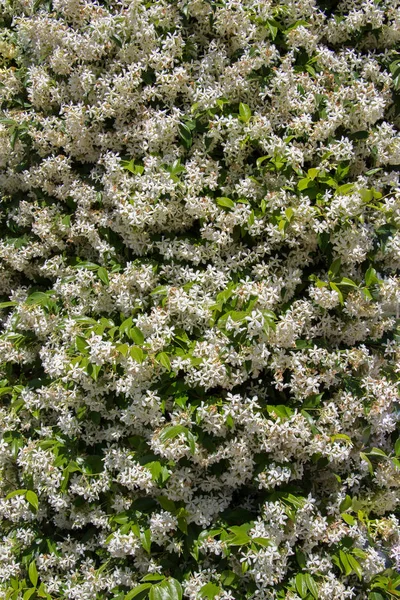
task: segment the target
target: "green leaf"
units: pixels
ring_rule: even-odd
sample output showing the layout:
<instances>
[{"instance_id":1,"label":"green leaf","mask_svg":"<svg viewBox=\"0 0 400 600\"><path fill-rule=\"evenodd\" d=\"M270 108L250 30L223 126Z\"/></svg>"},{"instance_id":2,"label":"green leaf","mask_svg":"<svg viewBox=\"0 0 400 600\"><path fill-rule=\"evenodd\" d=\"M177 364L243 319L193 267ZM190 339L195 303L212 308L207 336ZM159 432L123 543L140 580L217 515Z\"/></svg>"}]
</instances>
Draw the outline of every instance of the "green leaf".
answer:
<instances>
[{"instance_id":1,"label":"green leaf","mask_svg":"<svg viewBox=\"0 0 400 600\"><path fill-rule=\"evenodd\" d=\"M339 508L340 512L343 512L352 507L352 498L348 495L346 495L345 499L342 501Z\"/></svg>"},{"instance_id":2,"label":"green leaf","mask_svg":"<svg viewBox=\"0 0 400 600\"><path fill-rule=\"evenodd\" d=\"M186 517L178 516L177 520L178 522L178 528L181 532L182 531L186 536L188 532L187 525L187 521Z\"/></svg>"},{"instance_id":3,"label":"green leaf","mask_svg":"<svg viewBox=\"0 0 400 600\"><path fill-rule=\"evenodd\" d=\"M173 439L179 435L183 433L187 440L192 454L195 454L195 439L192 433L188 429L188 428L181 425L177 425L173 426L170 426L164 429L160 435L159 438L163 443L169 439Z\"/></svg>"},{"instance_id":4,"label":"green leaf","mask_svg":"<svg viewBox=\"0 0 400 600\"><path fill-rule=\"evenodd\" d=\"M28 490L25 495L25 497L28 502L33 508L36 512L38 509L39 504L38 500L38 497L36 493L30 490Z\"/></svg>"},{"instance_id":5,"label":"green leaf","mask_svg":"<svg viewBox=\"0 0 400 600\"><path fill-rule=\"evenodd\" d=\"M81 336L77 336L75 340L75 344L78 351L79 350L80 352L84 352L88 349L88 345L87 342L85 338Z\"/></svg>"},{"instance_id":6,"label":"green leaf","mask_svg":"<svg viewBox=\"0 0 400 600\"><path fill-rule=\"evenodd\" d=\"M145 467L149 469L152 475L153 480L156 481L160 475L162 470L162 466L160 462L158 461L153 461L148 463L147 464L146 462Z\"/></svg>"},{"instance_id":7,"label":"green leaf","mask_svg":"<svg viewBox=\"0 0 400 600\"><path fill-rule=\"evenodd\" d=\"M379 282L376 271L371 265L367 270L365 274L365 278L366 286L369 287L374 284L378 284Z\"/></svg>"},{"instance_id":8,"label":"green leaf","mask_svg":"<svg viewBox=\"0 0 400 600\"><path fill-rule=\"evenodd\" d=\"M340 562L343 567L346 576L347 576L351 573L352 569L348 560L348 555L346 554L341 550L339 550L339 556Z\"/></svg>"},{"instance_id":9,"label":"green leaf","mask_svg":"<svg viewBox=\"0 0 400 600\"><path fill-rule=\"evenodd\" d=\"M195 439L193 435L190 431L189 432L188 430L186 435L190 450L191 454L193 454L194 455L196 451Z\"/></svg>"},{"instance_id":10,"label":"green leaf","mask_svg":"<svg viewBox=\"0 0 400 600\"><path fill-rule=\"evenodd\" d=\"M305 598L307 594L307 589L308 591L306 580L304 575L300 573L299 572L296 576L295 581L296 589L301 598Z\"/></svg>"},{"instance_id":11,"label":"green leaf","mask_svg":"<svg viewBox=\"0 0 400 600\"><path fill-rule=\"evenodd\" d=\"M129 349L129 348L128 344L121 344L117 346L116 347L117 351L125 357L127 356Z\"/></svg>"},{"instance_id":12,"label":"green leaf","mask_svg":"<svg viewBox=\"0 0 400 600\"><path fill-rule=\"evenodd\" d=\"M8 301L4 302L1 302L0 305L0 309L17 306L18 304L18 302L14 301Z\"/></svg>"},{"instance_id":13,"label":"green leaf","mask_svg":"<svg viewBox=\"0 0 400 600\"><path fill-rule=\"evenodd\" d=\"M298 190L301 191L305 190L308 186L311 180L311 179L307 177L300 180L297 185Z\"/></svg>"},{"instance_id":14,"label":"green leaf","mask_svg":"<svg viewBox=\"0 0 400 600\"><path fill-rule=\"evenodd\" d=\"M270 154L265 156L259 157L256 161L256 165L259 170L262 164L262 163L271 158Z\"/></svg>"},{"instance_id":15,"label":"green leaf","mask_svg":"<svg viewBox=\"0 0 400 600\"><path fill-rule=\"evenodd\" d=\"M230 209L234 208L235 204L232 200L226 197L219 197L217 198L216 199L216 203L221 207Z\"/></svg>"},{"instance_id":16,"label":"green leaf","mask_svg":"<svg viewBox=\"0 0 400 600\"><path fill-rule=\"evenodd\" d=\"M150 293L151 296L156 295L160 295L164 296L167 295L168 291L167 287L162 285L160 285L153 289Z\"/></svg>"},{"instance_id":17,"label":"green leaf","mask_svg":"<svg viewBox=\"0 0 400 600\"><path fill-rule=\"evenodd\" d=\"M138 345L142 345L144 342L144 336L140 329L138 327L134 326L129 331L129 337Z\"/></svg>"},{"instance_id":18,"label":"green leaf","mask_svg":"<svg viewBox=\"0 0 400 600\"><path fill-rule=\"evenodd\" d=\"M364 551L359 548L355 547L357 548L352 548L352 554L363 560L364 560L367 558L368 554ZM359 512L362 514L360 510Z\"/></svg>"},{"instance_id":19,"label":"green leaf","mask_svg":"<svg viewBox=\"0 0 400 600\"><path fill-rule=\"evenodd\" d=\"M304 575L307 586L310 592L315 599L316 600L318 600L318 587L315 581L312 576L308 573Z\"/></svg>"},{"instance_id":20,"label":"green leaf","mask_svg":"<svg viewBox=\"0 0 400 600\"><path fill-rule=\"evenodd\" d=\"M337 292L339 299L340 304L343 305L344 303L344 298L342 293L337 285L331 281L329 285L330 285L331 289Z\"/></svg>"},{"instance_id":21,"label":"green leaf","mask_svg":"<svg viewBox=\"0 0 400 600\"><path fill-rule=\"evenodd\" d=\"M134 161L133 159L129 161L125 160L121 160L121 164L122 168L131 172L132 173L134 173Z\"/></svg>"},{"instance_id":22,"label":"green leaf","mask_svg":"<svg viewBox=\"0 0 400 600\"><path fill-rule=\"evenodd\" d=\"M25 301L25 304L30 305L32 305L47 306L51 300L50 295L49 293L39 292L35 292L31 294L30 294Z\"/></svg>"},{"instance_id":23,"label":"green leaf","mask_svg":"<svg viewBox=\"0 0 400 600\"><path fill-rule=\"evenodd\" d=\"M329 279L333 279L339 275L341 268L341 261L340 257L334 260L329 268L328 273L328 275Z\"/></svg>"},{"instance_id":24,"label":"green leaf","mask_svg":"<svg viewBox=\"0 0 400 600\"><path fill-rule=\"evenodd\" d=\"M147 553L150 554L151 550L151 532L149 528L142 533L140 534L140 538L142 545L142 546Z\"/></svg>"},{"instance_id":25,"label":"green leaf","mask_svg":"<svg viewBox=\"0 0 400 600\"><path fill-rule=\"evenodd\" d=\"M125 595L124 600L131 600L139 596L144 597L143 592L147 592L152 586L152 584L150 583L143 583L138 586L129 592Z\"/></svg>"},{"instance_id":26,"label":"green leaf","mask_svg":"<svg viewBox=\"0 0 400 600\"><path fill-rule=\"evenodd\" d=\"M289 207L285 209L285 215L288 222L290 222L292 219L294 212L292 208L290 207Z\"/></svg>"},{"instance_id":27,"label":"green leaf","mask_svg":"<svg viewBox=\"0 0 400 600\"><path fill-rule=\"evenodd\" d=\"M13 149L15 148L15 145L20 133L20 132L17 126L12 132L10 138L10 142L12 150Z\"/></svg>"},{"instance_id":28,"label":"green leaf","mask_svg":"<svg viewBox=\"0 0 400 600\"><path fill-rule=\"evenodd\" d=\"M352 569L356 574L359 580L361 581L362 579L362 569L360 564L351 554L347 554L347 558L350 565Z\"/></svg>"},{"instance_id":29,"label":"green leaf","mask_svg":"<svg viewBox=\"0 0 400 600\"><path fill-rule=\"evenodd\" d=\"M131 327L133 323L132 321L132 317L129 317L123 321L119 327L121 334L126 333Z\"/></svg>"},{"instance_id":30,"label":"green leaf","mask_svg":"<svg viewBox=\"0 0 400 600\"><path fill-rule=\"evenodd\" d=\"M208 582L208 583L204 585L200 588L199 593L200 598L206 598L210 600L212 600L221 592L221 588L213 583L212 582Z\"/></svg>"},{"instance_id":31,"label":"green leaf","mask_svg":"<svg viewBox=\"0 0 400 600\"><path fill-rule=\"evenodd\" d=\"M309 179L313 180L318 176L319 170L318 168L311 168L307 170L307 175Z\"/></svg>"},{"instance_id":32,"label":"green leaf","mask_svg":"<svg viewBox=\"0 0 400 600\"><path fill-rule=\"evenodd\" d=\"M130 348L129 353L130 355L136 362L141 363L144 361L145 356L143 350L138 346L134 346Z\"/></svg>"},{"instance_id":33,"label":"green leaf","mask_svg":"<svg viewBox=\"0 0 400 600\"><path fill-rule=\"evenodd\" d=\"M286 420L292 416L293 412L291 408L285 405L267 405L267 410L269 415L275 415L281 419Z\"/></svg>"},{"instance_id":34,"label":"green leaf","mask_svg":"<svg viewBox=\"0 0 400 600\"><path fill-rule=\"evenodd\" d=\"M6 500L10 499L15 496L20 495L24 495L25 497L27 490L25 489L19 489L11 492L6 496Z\"/></svg>"},{"instance_id":35,"label":"green leaf","mask_svg":"<svg viewBox=\"0 0 400 600\"><path fill-rule=\"evenodd\" d=\"M141 175L144 171L144 166L139 164L135 164L134 160L133 159L129 161L123 160L121 162L121 166L126 170L127 170L136 175Z\"/></svg>"},{"instance_id":36,"label":"green leaf","mask_svg":"<svg viewBox=\"0 0 400 600\"><path fill-rule=\"evenodd\" d=\"M103 267L101 267L97 270L97 274L99 278L104 284L108 286L110 282L109 281L108 274L107 270Z\"/></svg>"},{"instance_id":37,"label":"green leaf","mask_svg":"<svg viewBox=\"0 0 400 600\"><path fill-rule=\"evenodd\" d=\"M169 439L172 439L178 436L179 434L184 433L186 434L187 430L187 428L182 425L176 425L174 426L170 426L164 429L159 436L161 441L163 442Z\"/></svg>"},{"instance_id":38,"label":"green leaf","mask_svg":"<svg viewBox=\"0 0 400 600\"><path fill-rule=\"evenodd\" d=\"M298 548L295 548L296 558L298 564L301 569L305 569L306 567L306 557L305 553Z\"/></svg>"},{"instance_id":39,"label":"green leaf","mask_svg":"<svg viewBox=\"0 0 400 600\"><path fill-rule=\"evenodd\" d=\"M47 600L52 600L51 596L46 592L45 586L43 582L42 582L39 587L37 591L37 593L38 597L43 598L44 598Z\"/></svg>"},{"instance_id":40,"label":"green leaf","mask_svg":"<svg viewBox=\"0 0 400 600\"><path fill-rule=\"evenodd\" d=\"M400 438L398 438L395 443L394 449L395 451L396 456L400 456Z\"/></svg>"},{"instance_id":41,"label":"green leaf","mask_svg":"<svg viewBox=\"0 0 400 600\"><path fill-rule=\"evenodd\" d=\"M327 176L325 177L321 176L318 178L320 182L328 186L329 187L336 189L338 188L338 184L337 183L332 177Z\"/></svg>"},{"instance_id":42,"label":"green leaf","mask_svg":"<svg viewBox=\"0 0 400 600\"><path fill-rule=\"evenodd\" d=\"M295 345L297 349L308 349L313 348L314 344L312 340L298 339L295 341Z\"/></svg>"},{"instance_id":43,"label":"green leaf","mask_svg":"<svg viewBox=\"0 0 400 600\"><path fill-rule=\"evenodd\" d=\"M142 582L146 582L150 581L151 582L158 583L166 578L164 577L166 576L156 573L150 573L142 578L141 580Z\"/></svg>"},{"instance_id":44,"label":"green leaf","mask_svg":"<svg viewBox=\"0 0 400 600\"><path fill-rule=\"evenodd\" d=\"M366 462L368 466L368 469L371 476L373 476L374 472L373 466L370 460L366 454L362 452L360 452L360 458Z\"/></svg>"},{"instance_id":45,"label":"green leaf","mask_svg":"<svg viewBox=\"0 0 400 600\"><path fill-rule=\"evenodd\" d=\"M169 512L174 513L176 512L176 507L175 502L163 496L159 496L158 495L157 500L163 509Z\"/></svg>"},{"instance_id":46,"label":"green leaf","mask_svg":"<svg viewBox=\"0 0 400 600\"><path fill-rule=\"evenodd\" d=\"M339 282L337 282L338 287L339 286L348 286L358 288L358 286L355 282L348 278L344 277L343 276Z\"/></svg>"},{"instance_id":47,"label":"green leaf","mask_svg":"<svg viewBox=\"0 0 400 600\"><path fill-rule=\"evenodd\" d=\"M382 450L378 448L374 447L373 447L370 452L367 453L372 456L377 456L387 458L387 454Z\"/></svg>"},{"instance_id":48,"label":"green leaf","mask_svg":"<svg viewBox=\"0 0 400 600\"><path fill-rule=\"evenodd\" d=\"M93 263L89 261L83 261L73 265L73 268L81 268L93 271L97 271L99 267L100 266L95 263Z\"/></svg>"},{"instance_id":49,"label":"green leaf","mask_svg":"<svg viewBox=\"0 0 400 600\"><path fill-rule=\"evenodd\" d=\"M245 545L252 541L252 539L247 532L249 528L247 524L240 526L236 526L229 528L230 536L225 540L228 546L240 546Z\"/></svg>"},{"instance_id":50,"label":"green leaf","mask_svg":"<svg viewBox=\"0 0 400 600\"><path fill-rule=\"evenodd\" d=\"M364 202L368 203L372 201L373 199L373 194L372 190L363 188L359 192Z\"/></svg>"},{"instance_id":51,"label":"green leaf","mask_svg":"<svg viewBox=\"0 0 400 600\"><path fill-rule=\"evenodd\" d=\"M177 580L172 578L168 578L163 581L159 584L153 585L150 591L149 596L149 600L182 600L182 596L183 594L181 584Z\"/></svg>"},{"instance_id":52,"label":"green leaf","mask_svg":"<svg viewBox=\"0 0 400 600\"><path fill-rule=\"evenodd\" d=\"M363 140L368 138L369 136L369 132L364 130L362 130L353 133L349 135L349 139L352 140Z\"/></svg>"},{"instance_id":53,"label":"green leaf","mask_svg":"<svg viewBox=\"0 0 400 600\"><path fill-rule=\"evenodd\" d=\"M239 112L240 118L244 123L248 123L251 118L252 115L251 110L247 104L241 103L239 105Z\"/></svg>"},{"instance_id":54,"label":"green leaf","mask_svg":"<svg viewBox=\"0 0 400 600\"><path fill-rule=\"evenodd\" d=\"M171 370L171 365L170 360L167 353L163 352L161 352L156 355L156 358L157 362L166 368L169 373Z\"/></svg>"},{"instance_id":55,"label":"green leaf","mask_svg":"<svg viewBox=\"0 0 400 600\"><path fill-rule=\"evenodd\" d=\"M37 588L33 587L26 590L23 596L23 600L30 600L31 596L36 592L36 589Z\"/></svg>"},{"instance_id":56,"label":"green leaf","mask_svg":"<svg viewBox=\"0 0 400 600\"><path fill-rule=\"evenodd\" d=\"M370 170L365 172L366 177L367 176L371 176L382 170L382 167L377 167L379 168L374 168Z\"/></svg>"},{"instance_id":57,"label":"green leaf","mask_svg":"<svg viewBox=\"0 0 400 600\"><path fill-rule=\"evenodd\" d=\"M271 35L272 40L274 41L278 33L278 25L276 21L272 19L268 19L266 24L269 31Z\"/></svg>"},{"instance_id":58,"label":"green leaf","mask_svg":"<svg viewBox=\"0 0 400 600\"><path fill-rule=\"evenodd\" d=\"M284 231L287 228L288 222L286 219L280 219L278 226L278 228L280 231Z\"/></svg>"},{"instance_id":59,"label":"green leaf","mask_svg":"<svg viewBox=\"0 0 400 600\"><path fill-rule=\"evenodd\" d=\"M38 578L39 578L38 573L35 562L33 561L32 561L29 566L28 570L29 578L33 586L35 587L37 586Z\"/></svg>"},{"instance_id":60,"label":"green leaf","mask_svg":"<svg viewBox=\"0 0 400 600\"><path fill-rule=\"evenodd\" d=\"M5 395L11 394L13 390L13 387L4 387L0 388L0 397L1 397Z\"/></svg>"},{"instance_id":61,"label":"green leaf","mask_svg":"<svg viewBox=\"0 0 400 600\"><path fill-rule=\"evenodd\" d=\"M338 433L331 436L330 435L330 440L333 442L338 440L342 440L348 442L349 444L353 443L351 441L351 438L346 434L342 434ZM345 510L345 508L341 509L344 510ZM346 498L348 497L347 495Z\"/></svg>"},{"instance_id":62,"label":"green leaf","mask_svg":"<svg viewBox=\"0 0 400 600\"><path fill-rule=\"evenodd\" d=\"M92 363L88 363L87 368L86 367L87 372L92 378L95 381L97 381L99 373L102 367L100 366L102 365L97 365Z\"/></svg>"},{"instance_id":63,"label":"green leaf","mask_svg":"<svg viewBox=\"0 0 400 600\"><path fill-rule=\"evenodd\" d=\"M191 130L186 124L182 123L179 126L179 133L182 144L186 149L190 148L193 142Z\"/></svg>"},{"instance_id":64,"label":"green leaf","mask_svg":"<svg viewBox=\"0 0 400 600\"><path fill-rule=\"evenodd\" d=\"M221 578L220 576L221 583L225 586L230 586L236 581L238 576L232 571L230 570L226 570L221 573Z\"/></svg>"},{"instance_id":65,"label":"green leaf","mask_svg":"<svg viewBox=\"0 0 400 600\"><path fill-rule=\"evenodd\" d=\"M354 191L355 185L352 183L348 183L338 187L335 193L335 195L346 195Z\"/></svg>"},{"instance_id":66,"label":"green leaf","mask_svg":"<svg viewBox=\"0 0 400 600\"><path fill-rule=\"evenodd\" d=\"M348 525L353 526L356 524L356 520L354 517L347 513L342 513L341 516L342 518Z\"/></svg>"}]
</instances>

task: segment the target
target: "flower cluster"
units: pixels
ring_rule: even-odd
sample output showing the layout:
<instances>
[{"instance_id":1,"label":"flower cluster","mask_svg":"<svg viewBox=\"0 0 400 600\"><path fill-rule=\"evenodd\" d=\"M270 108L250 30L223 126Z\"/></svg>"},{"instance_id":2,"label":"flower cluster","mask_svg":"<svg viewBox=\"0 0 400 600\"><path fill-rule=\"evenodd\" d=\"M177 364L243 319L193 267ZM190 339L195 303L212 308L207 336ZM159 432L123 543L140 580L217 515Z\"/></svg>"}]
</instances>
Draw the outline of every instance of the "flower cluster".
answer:
<instances>
[{"instance_id":1,"label":"flower cluster","mask_svg":"<svg viewBox=\"0 0 400 600\"><path fill-rule=\"evenodd\" d=\"M216 0L0 0L0 600L133 600L199 600L203 598L226 600L391 600L400 596L400 401L400 173L400 0Z\"/></svg>"}]
</instances>

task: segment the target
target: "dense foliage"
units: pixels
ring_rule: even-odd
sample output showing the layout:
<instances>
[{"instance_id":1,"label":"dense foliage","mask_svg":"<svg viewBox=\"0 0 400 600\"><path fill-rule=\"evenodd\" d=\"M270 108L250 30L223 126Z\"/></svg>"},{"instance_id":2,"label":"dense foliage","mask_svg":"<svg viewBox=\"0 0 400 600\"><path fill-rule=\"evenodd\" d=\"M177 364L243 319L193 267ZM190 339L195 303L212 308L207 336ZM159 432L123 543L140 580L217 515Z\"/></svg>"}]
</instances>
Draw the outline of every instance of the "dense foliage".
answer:
<instances>
[{"instance_id":1,"label":"dense foliage","mask_svg":"<svg viewBox=\"0 0 400 600\"><path fill-rule=\"evenodd\" d=\"M154 600L241 599L380 600L400 598L400 443L399 439L400 161L400 0L153 0L1 0L0 5L0 316L0 599Z\"/></svg>"}]
</instances>

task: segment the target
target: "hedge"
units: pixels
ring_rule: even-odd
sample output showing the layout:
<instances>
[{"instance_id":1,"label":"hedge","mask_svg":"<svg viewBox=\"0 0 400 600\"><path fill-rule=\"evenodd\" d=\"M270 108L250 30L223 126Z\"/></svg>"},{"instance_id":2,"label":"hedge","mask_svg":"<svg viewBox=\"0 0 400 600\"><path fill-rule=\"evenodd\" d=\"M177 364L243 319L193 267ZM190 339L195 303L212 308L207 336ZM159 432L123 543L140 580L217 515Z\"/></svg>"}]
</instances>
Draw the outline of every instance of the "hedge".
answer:
<instances>
[{"instance_id":1,"label":"hedge","mask_svg":"<svg viewBox=\"0 0 400 600\"><path fill-rule=\"evenodd\" d=\"M400 1L388 0L0 0L0 600L203 600L346 600L394 600L400 597L400 408L399 404L400 198Z\"/></svg>"}]
</instances>

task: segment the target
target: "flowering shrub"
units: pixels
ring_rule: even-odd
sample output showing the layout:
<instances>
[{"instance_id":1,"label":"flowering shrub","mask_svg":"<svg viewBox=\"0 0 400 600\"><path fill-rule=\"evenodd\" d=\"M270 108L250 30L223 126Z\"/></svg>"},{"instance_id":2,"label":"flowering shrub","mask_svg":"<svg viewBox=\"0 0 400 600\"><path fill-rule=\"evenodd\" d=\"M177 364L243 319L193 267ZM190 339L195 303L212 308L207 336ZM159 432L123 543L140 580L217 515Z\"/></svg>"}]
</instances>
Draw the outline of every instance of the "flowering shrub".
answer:
<instances>
[{"instance_id":1,"label":"flowering shrub","mask_svg":"<svg viewBox=\"0 0 400 600\"><path fill-rule=\"evenodd\" d=\"M1 316L0 599L154 600L241 599L382 600L400 598L400 449L399 432L400 164L400 0L120 0L1 0L0 63Z\"/></svg>"}]
</instances>

